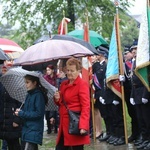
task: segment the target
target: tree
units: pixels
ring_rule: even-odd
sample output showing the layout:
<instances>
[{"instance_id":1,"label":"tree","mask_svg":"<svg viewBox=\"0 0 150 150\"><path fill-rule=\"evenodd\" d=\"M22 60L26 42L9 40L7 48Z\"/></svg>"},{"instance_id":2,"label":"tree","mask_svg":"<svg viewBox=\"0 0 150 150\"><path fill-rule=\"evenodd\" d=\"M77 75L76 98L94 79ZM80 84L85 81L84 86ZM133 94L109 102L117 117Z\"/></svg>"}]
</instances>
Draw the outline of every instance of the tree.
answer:
<instances>
[{"instance_id":1,"label":"tree","mask_svg":"<svg viewBox=\"0 0 150 150\"><path fill-rule=\"evenodd\" d=\"M43 33L47 32L46 27L47 24L51 24L52 28L53 34L57 33L57 31L58 25L63 17L63 9L65 12L65 16L70 18L72 21L68 24L69 31L74 30L75 26L75 24L78 24L78 20L80 20L83 24L85 21L85 8L88 10L89 14L89 25L91 30L94 30L101 34L104 37L109 39L111 35L114 17L115 12L115 8L113 4L110 0L55 0L37 0L39 1L31 0L22 1L20 0L3 0L3 18L5 18L12 24L10 25L14 25L17 20L20 22L20 27L15 34L15 36L19 37L20 41L20 46L21 44L24 49L28 46L33 44L33 41L40 37ZM121 5L120 9L125 10L126 10L129 5L129 3L125 0L119 0L121 1ZM81 26L82 29L82 24Z\"/></svg>"},{"instance_id":2,"label":"tree","mask_svg":"<svg viewBox=\"0 0 150 150\"><path fill-rule=\"evenodd\" d=\"M125 25L122 29L121 32L121 41L122 47L127 46L125 45L130 45L128 46L132 45L134 39L138 39L139 31L138 22L136 22L133 18L129 18L125 21L127 22L123 21Z\"/></svg>"}]
</instances>

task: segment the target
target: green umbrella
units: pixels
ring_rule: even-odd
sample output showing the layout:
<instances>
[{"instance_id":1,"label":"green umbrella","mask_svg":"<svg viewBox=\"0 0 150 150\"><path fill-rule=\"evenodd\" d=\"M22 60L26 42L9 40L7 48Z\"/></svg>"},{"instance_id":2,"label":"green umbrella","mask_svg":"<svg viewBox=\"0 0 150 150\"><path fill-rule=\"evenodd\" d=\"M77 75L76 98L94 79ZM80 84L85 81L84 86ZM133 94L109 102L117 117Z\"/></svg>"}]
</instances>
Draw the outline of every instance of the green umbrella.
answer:
<instances>
[{"instance_id":1,"label":"green umbrella","mask_svg":"<svg viewBox=\"0 0 150 150\"><path fill-rule=\"evenodd\" d=\"M97 47L101 45L108 45L108 43L106 41L101 35L94 31L90 30L89 29L89 33L90 43L95 47ZM68 35L81 39L84 39L83 35L84 37L84 30L74 30L70 32L69 31Z\"/></svg>"}]
</instances>

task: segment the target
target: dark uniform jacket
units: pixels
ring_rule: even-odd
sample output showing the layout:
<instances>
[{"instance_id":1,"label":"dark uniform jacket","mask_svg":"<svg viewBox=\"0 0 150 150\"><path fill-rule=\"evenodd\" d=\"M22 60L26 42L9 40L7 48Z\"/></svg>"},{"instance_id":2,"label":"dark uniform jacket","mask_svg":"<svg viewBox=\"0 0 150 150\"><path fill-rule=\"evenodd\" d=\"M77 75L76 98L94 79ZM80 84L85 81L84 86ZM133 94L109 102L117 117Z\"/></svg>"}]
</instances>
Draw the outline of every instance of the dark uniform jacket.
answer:
<instances>
[{"instance_id":1,"label":"dark uniform jacket","mask_svg":"<svg viewBox=\"0 0 150 150\"><path fill-rule=\"evenodd\" d=\"M4 139L9 140L13 139L18 138L21 136L21 119L15 115L14 114L15 110L20 107L20 102L10 97L8 93L5 89L1 83L0 84L0 139ZM17 127L13 127L13 122L14 122L18 124L20 125Z\"/></svg>"},{"instance_id":2,"label":"dark uniform jacket","mask_svg":"<svg viewBox=\"0 0 150 150\"><path fill-rule=\"evenodd\" d=\"M94 63L92 67L93 75L93 82L95 89L95 99L99 99L100 95L102 98L104 95L103 96L104 90L104 84L106 69L106 65L107 65L105 61L100 62L102 63L98 62ZM94 79L95 75L98 81L99 85L99 86L97 85Z\"/></svg>"},{"instance_id":3,"label":"dark uniform jacket","mask_svg":"<svg viewBox=\"0 0 150 150\"><path fill-rule=\"evenodd\" d=\"M131 80L132 88L131 92L131 96L129 97L134 98L135 104L142 104L142 98L146 98L149 94L148 90L146 90L145 86L143 84L140 79L136 76L135 72L133 70L133 74ZM135 69L135 66L134 67Z\"/></svg>"}]
</instances>

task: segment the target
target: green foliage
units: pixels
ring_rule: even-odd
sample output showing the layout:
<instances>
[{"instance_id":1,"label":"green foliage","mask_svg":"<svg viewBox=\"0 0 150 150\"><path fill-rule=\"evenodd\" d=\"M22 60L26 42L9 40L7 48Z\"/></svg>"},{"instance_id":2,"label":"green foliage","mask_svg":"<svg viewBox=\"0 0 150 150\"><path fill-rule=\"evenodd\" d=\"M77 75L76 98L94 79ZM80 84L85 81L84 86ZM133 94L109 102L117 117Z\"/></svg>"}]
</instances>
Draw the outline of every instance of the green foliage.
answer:
<instances>
[{"instance_id":1,"label":"green foliage","mask_svg":"<svg viewBox=\"0 0 150 150\"><path fill-rule=\"evenodd\" d=\"M112 31L113 22L115 13L115 7L113 3L109 0L37 0L39 1L31 0L22 1L20 0L13 0L9 1L7 0L3 0L3 18L6 18L7 20L12 26L15 25L16 21L20 21L20 27L14 34L14 38L15 36L19 40L19 44L25 49L29 46L33 44L33 42L43 34L47 32L46 25L50 24L53 34L57 33L58 26L60 22L64 16L63 11L65 11L65 16L71 19L71 23L68 24L68 31L70 31L74 30L76 26L80 26L81 29L86 19L86 14L85 16L86 9L88 10L89 28L96 31L104 37L108 39L110 39ZM126 10L129 5L128 1L123 0L119 0L121 1L120 9L122 10Z\"/></svg>"},{"instance_id":2,"label":"green foliage","mask_svg":"<svg viewBox=\"0 0 150 150\"><path fill-rule=\"evenodd\" d=\"M121 31L122 31L121 34L121 39L122 47L124 47L126 45L132 45L134 39L138 39L139 32L138 23L134 20L132 18L128 18L128 19L125 20L127 21L122 20L124 24L124 26Z\"/></svg>"}]
</instances>

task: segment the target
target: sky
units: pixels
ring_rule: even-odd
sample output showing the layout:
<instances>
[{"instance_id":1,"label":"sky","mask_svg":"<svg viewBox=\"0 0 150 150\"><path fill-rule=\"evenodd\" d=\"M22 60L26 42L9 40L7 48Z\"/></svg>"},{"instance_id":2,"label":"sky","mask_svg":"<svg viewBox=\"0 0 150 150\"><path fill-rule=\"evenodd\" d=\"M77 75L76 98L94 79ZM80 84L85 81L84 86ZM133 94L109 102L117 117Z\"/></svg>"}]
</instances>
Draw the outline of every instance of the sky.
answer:
<instances>
[{"instance_id":1,"label":"sky","mask_svg":"<svg viewBox=\"0 0 150 150\"><path fill-rule=\"evenodd\" d=\"M127 0L130 2L134 4L134 6L133 6L129 9L132 15L136 15L141 14L143 7L143 0L135 0L135 2L132 1L134 0Z\"/></svg>"}]
</instances>

